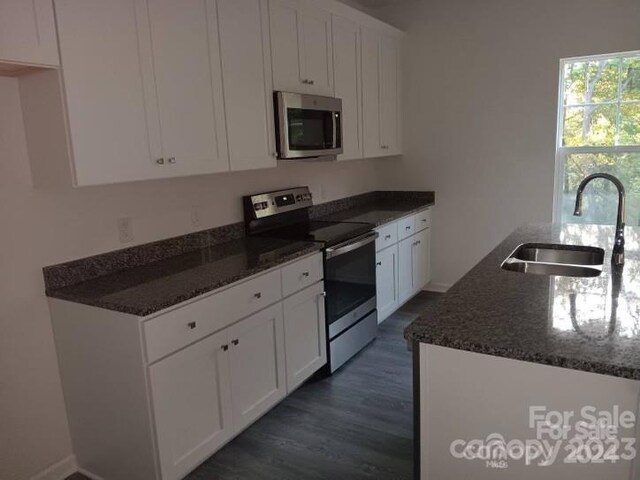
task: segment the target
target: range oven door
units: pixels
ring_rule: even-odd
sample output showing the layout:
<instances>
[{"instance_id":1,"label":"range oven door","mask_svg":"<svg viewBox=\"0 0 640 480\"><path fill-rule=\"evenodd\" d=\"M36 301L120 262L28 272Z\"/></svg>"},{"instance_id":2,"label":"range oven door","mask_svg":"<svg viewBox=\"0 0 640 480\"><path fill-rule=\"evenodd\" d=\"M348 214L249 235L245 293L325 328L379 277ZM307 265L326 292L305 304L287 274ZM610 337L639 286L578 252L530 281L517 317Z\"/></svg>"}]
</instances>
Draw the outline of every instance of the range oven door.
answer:
<instances>
[{"instance_id":1,"label":"range oven door","mask_svg":"<svg viewBox=\"0 0 640 480\"><path fill-rule=\"evenodd\" d=\"M336 155L343 152L342 141L342 100L337 98L282 92L276 92L276 114L278 157L284 159L314 158L319 156Z\"/></svg>"},{"instance_id":2,"label":"range oven door","mask_svg":"<svg viewBox=\"0 0 640 480\"><path fill-rule=\"evenodd\" d=\"M325 271L326 313L329 341L333 340L376 309L375 240L378 234L373 231L364 235L325 250Z\"/></svg>"}]
</instances>

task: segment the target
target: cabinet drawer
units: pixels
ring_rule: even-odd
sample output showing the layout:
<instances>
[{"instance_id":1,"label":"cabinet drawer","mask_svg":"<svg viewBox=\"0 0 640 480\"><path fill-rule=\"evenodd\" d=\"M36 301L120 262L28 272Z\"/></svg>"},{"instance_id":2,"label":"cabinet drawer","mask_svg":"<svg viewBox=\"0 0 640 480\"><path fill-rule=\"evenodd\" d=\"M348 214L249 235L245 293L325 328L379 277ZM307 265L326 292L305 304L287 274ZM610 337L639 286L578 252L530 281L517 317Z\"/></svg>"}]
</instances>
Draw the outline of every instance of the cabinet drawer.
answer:
<instances>
[{"instance_id":1,"label":"cabinet drawer","mask_svg":"<svg viewBox=\"0 0 640 480\"><path fill-rule=\"evenodd\" d=\"M148 362L152 362L166 355L225 327L236 321L280 300L282 296L280 271L276 270L192 303L145 322L144 331L146 342Z\"/></svg>"},{"instance_id":2,"label":"cabinet drawer","mask_svg":"<svg viewBox=\"0 0 640 480\"><path fill-rule=\"evenodd\" d=\"M398 221L398 236L400 240L407 238L415 233L415 217L416 216L413 215L403 218Z\"/></svg>"},{"instance_id":3,"label":"cabinet drawer","mask_svg":"<svg viewBox=\"0 0 640 480\"><path fill-rule=\"evenodd\" d=\"M322 254L318 253L282 268L282 276L283 296L287 296L317 282L323 278L323 267Z\"/></svg>"},{"instance_id":4,"label":"cabinet drawer","mask_svg":"<svg viewBox=\"0 0 640 480\"><path fill-rule=\"evenodd\" d=\"M379 237L376 240L376 252L396 243L398 239L398 225L396 221L392 223L378 228L375 230L379 233Z\"/></svg>"},{"instance_id":5,"label":"cabinet drawer","mask_svg":"<svg viewBox=\"0 0 640 480\"><path fill-rule=\"evenodd\" d=\"M415 233L427 228L431 227L431 209L426 209L419 212L415 215Z\"/></svg>"}]
</instances>

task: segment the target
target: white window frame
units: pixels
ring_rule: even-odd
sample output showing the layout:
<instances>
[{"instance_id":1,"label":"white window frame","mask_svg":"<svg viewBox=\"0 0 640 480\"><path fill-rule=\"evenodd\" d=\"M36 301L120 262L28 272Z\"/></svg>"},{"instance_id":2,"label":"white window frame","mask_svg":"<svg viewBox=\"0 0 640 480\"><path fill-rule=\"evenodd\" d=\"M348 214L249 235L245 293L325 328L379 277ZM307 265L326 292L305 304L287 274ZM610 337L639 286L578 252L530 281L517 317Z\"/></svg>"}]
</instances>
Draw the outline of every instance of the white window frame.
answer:
<instances>
[{"instance_id":1,"label":"white window frame","mask_svg":"<svg viewBox=\"0 0 640 480\"><path fill-rule=\"evenodd\" d=\"M554 182L553 215L553 223L560 223L562 219L562 204L566 157L571 154L588 153L640 153L640 145L593 146L563 146L564 122L564 99L565 77L564 73L566 64L578 62L589 62L630 57L640 55L640 50L631 51L608 54L574 57L560 59L559 70L558 104L557 121L556 148ZM611 102L605 102L604 105Z\"/></svg>"}]
</instances>

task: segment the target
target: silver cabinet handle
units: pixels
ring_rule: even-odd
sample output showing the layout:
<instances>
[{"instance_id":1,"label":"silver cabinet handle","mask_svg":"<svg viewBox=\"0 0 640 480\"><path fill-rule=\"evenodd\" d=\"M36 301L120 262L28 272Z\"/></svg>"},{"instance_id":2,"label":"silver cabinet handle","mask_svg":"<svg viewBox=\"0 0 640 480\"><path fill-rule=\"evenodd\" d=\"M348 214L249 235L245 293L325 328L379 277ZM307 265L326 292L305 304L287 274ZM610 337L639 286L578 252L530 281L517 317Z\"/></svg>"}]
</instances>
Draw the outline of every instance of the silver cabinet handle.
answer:
<instances>
[{"instance_id":1,"label":"silver cabinet handle","mask_svg":"<svg viewBox=\"0 0 640 480\"><path fill-rule=\"evenodd\" d=\"M315 81L314 83L314 80L309 80L306 82L310 85L314 85Z\"/></svg>"},{"instance_id":2,"label":"silver cabinet handle","mask_svg":"<svg viewBox=\"0 0 640 480\"><path fill-rule=\"evenodd\" d=\"M409 225L405 227L406 230L410 230L411 228L411 226Z\"/></svg>"},{"instance_id":3,"label":"silver cabinet handle","mask_svg":"<svg viewBox=\"0 0 640 480\"><path fill-rule=\"evenodd\" d=\"M302 277L309 277L310 275L311 274L307 271L302 273Z\"/></svg>"},{"instance_id":4,"label":"silver cabinet handle","mask_svg":"<svg viewBox=\"0 0 640 480\"><path fill-rule=\"evenodd\" d=\"M158 158L157 160L156 158L156 163L159 165L164 165L165 161L164 158Z\"/></svg>"},{"instance_id":5,"label":"silver cabinet handle","mask_svg":"<svg viewBox=\"0 0 640 480\"><path fill-rule=\"evenodd\" d=\"M226 345L222 345L221 348L222 350L226 352L227 350L228 352L229 346L225 344Z\"/></svg>"},{"instance_id":6,"label":"silver cabinet handle","mask_svg":"<svg viewBox=\"0 0 640 480\"><path fill-rule=\"evenodd\" d=\"M169 164L175 164L176 162L176 158L174 157L169 157L167 160Z\"/></svg>"},{"instance_id":7,"label":"silver cabinet handle","mask_svg":"<svg viewBox=\"0 0 640 480\"><path fill-rule=\"evenodd\" d=\"M305 79L304 79L300 81L302 82L301 83L305 84L309 84L309 80Z\"/></svg>"},{"instance_id":8,"label":"silver cabinet handle","mask_svg":"<svg viewBox=\"0 0 640 480\"><path fill-rule=\"evenodd\" d=\"M187 325L188 327L188 328L192 330L196 328L196 322L194 321L190 322L189 321Z\"/></svg>"},{"instance_id":9,"label":"silver cabinet handle","mask_svg":"<svg viewBox=\"0 0 640 480\"><path fill-rule=\"evenodd\" d=\"M425 219L424 217L422 220L423 223L426 223L427 221L426 217Z\"/></svg>"},{"instance_id":10,"label":"silver cabinet handle","mask_svg":"<svg viewBox=\"0 0 640 480\"><path fill-rule=\"evenodd\" d=\"M419 239L416 243L416 245L420 245L421 243L421 242Z\"/></svg>"},{"instance_id":11,"label":"silver cabinet handle","mask_svg":"<svg viewBox=\"0 0 640 480\"><path fill-rule=\"evenodd\" d=\"M383 262L380 261L376 262L376 264L377 266L381 266L383 264L381 263Z\"/></svg>"},{"instance_id":12,"label":"silver cabinet handle","mask_svg":"<svg viewBox=\"0 0 640 480\"><path fill-rule=\"evenodd\" d=\"M326 297L327 295L328 294L324 291L320 293L321 298L322 297Z\"/></svg>"},{"instance_id":13,"label":"silver cabinet handle","mask_svg":"<svg viewBox=\"0 0 640 480\"><path fill-rule=\"evenodd\" d=\"M392 238L393 237L389 234L385 236L385 240L388 240Z\"/></svg>"},{"instance_id":14,"label":"silver cabinet handle","mask_svg":"<svg viewBox=\"0 0 640 480\"><path fill-rule=\"evenodd\" d=\"M258 292L254 294L254 296L256 299L260 299L262 296L261 292Z\"/></svg>"},{"instance_id":15,"label":"silver cabinet handle","mask_svg":"<svg viewBox=\"0 0 640 480\"><path fill-rule=\"evenodd\" d=\"M235 346L239 345L239 339L235 339L234 341L233 339L231 343Z\"/></svg>"}]
</instances>

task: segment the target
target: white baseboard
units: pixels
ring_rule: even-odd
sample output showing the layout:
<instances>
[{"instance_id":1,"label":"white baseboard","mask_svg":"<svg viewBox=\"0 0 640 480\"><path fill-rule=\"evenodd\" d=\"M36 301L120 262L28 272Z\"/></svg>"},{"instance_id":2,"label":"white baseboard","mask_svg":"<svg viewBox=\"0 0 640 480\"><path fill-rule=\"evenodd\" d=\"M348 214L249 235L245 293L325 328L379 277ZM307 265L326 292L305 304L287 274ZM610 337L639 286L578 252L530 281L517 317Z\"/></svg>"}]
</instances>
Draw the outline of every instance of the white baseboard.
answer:
<instances>
[{"instance_id":1,"label":"white baseboard","mask_svg":"<svg viewBox=\"0 0 640 480\"><path fill-rule=\"evenodd\" d=\"M452 286L452 284L446 283L436 283L432 282L428 284L423 288L423 291L435 292L442 293L446 293Z\"/></svg>"},{"instance_id":2,"label":"white baseboard","mask_svg":"<svg viewBox=\"0 0 640 480\"><path fill-rule=\"evenodd\" d=\"M30 478L30 480L63 480L70 475L74 473L78 470L75 455L69 455L68 457L52 465Z\"/></svg>"}]
</instances>

